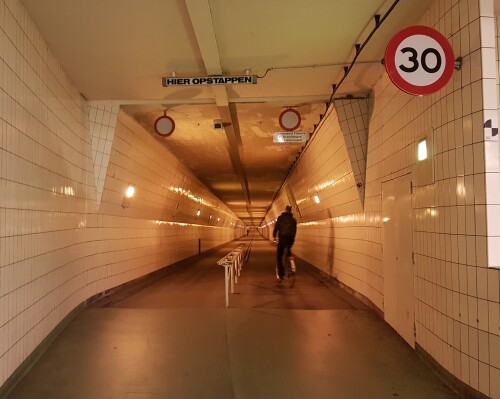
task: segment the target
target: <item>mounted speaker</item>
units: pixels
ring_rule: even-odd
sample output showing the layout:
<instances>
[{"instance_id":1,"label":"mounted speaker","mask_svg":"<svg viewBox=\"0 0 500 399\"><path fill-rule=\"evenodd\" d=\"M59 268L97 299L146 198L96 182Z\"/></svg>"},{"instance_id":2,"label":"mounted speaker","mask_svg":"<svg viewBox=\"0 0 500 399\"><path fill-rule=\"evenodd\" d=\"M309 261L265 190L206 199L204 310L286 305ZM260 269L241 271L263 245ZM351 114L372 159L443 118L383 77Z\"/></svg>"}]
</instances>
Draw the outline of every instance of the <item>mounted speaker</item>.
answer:
<instances>
[{"instance_id":1,"label":"mounted speaker","mask_svg":"<svg viewBox=\"0 0 500 399\"><path fill-rule=\"evenodd\" d=\"M214 120L214 129L222 129L223 127L222 121L220 120Z\"/></svg>"}]
</instances>

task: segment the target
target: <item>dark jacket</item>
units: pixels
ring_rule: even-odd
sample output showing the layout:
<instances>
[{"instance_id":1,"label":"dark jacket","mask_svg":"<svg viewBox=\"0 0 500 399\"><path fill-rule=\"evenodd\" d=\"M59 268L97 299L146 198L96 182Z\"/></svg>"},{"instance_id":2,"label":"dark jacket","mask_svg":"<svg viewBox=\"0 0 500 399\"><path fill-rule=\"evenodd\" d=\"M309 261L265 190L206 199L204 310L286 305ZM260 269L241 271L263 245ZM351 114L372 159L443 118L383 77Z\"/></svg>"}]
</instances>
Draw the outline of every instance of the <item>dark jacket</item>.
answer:
<instances>
[{"instance_id":1,"label":"dark jacket","mask_svg":"<svg viewBox=\"0 0 500 399\"><path fill-rule=\"evenodd\" d=\"M286 245L293 245L295 239L296 231L296 221L291 212L283 212L278 218L275 224L273 232L273 238L276 238L277 233L279 236L279 243Z\"/></svg>"}]
</instances>

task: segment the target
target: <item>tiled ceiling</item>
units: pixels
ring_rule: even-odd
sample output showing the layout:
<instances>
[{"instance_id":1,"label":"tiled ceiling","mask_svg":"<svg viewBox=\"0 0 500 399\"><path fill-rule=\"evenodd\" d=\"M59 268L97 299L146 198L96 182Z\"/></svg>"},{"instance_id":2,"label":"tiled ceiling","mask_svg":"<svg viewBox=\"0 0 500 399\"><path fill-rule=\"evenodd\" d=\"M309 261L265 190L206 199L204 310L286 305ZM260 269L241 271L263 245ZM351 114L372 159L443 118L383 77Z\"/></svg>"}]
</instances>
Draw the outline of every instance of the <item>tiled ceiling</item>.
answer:
<instances>
[{"instance_id":1,"label":"tiled ceiling","mask_svg":"<svg viewBox=\"0 0 500 399\"><path fill-rule=\"evenodd\" d=\"M333 84L339 82L355 54L355 44L364 42L375 25L374 14L383 15L396 1L371 0L115 0L21 0L64 69L85 98L92 101L116 101L186 165L247 225L258 225L304 144L273 144L273 133L281 130L278 121L280 113L287 107L294 107L303 119L297 130L312 133L331 96ZM381 63L387 43L394 33L418 20L431 0L402 0L397 4L360 54L356 64L336 93L335 98L350 95L367 95L384 70ZM212 87L182 86L162 87L161 78L174 76L238 75L247 73L259 76L257 84ZM168 139L154 134L154 121L165 112L175 120L176 130ZM214 129L214 120L222 120L225 129Z\"/></svg>"}]
</instances>

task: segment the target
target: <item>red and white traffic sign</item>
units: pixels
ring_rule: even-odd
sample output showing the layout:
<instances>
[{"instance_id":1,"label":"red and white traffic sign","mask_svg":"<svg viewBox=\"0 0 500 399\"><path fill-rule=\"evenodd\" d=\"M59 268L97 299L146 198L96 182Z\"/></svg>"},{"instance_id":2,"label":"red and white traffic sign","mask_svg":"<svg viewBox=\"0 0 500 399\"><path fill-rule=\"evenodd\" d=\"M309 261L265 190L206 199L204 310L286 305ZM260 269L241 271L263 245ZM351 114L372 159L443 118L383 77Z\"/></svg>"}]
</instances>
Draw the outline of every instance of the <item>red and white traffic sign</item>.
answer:
<instances>
[{"instance_id":1,"label":"red and white traffic sign","mask_svg":"<svg viewBox=\"0 0 500 399\"><path fill-rule=\"evenodd\" d=\"M298 128L301 122L301 118L300 114L296 110L291 108L287 108L280 114L279 119L279 123L282 129L286 131L292 131Z\"/></svg>"},{"instance_id":2,"label":"red and white traffic sign","mask_svg":"<svg viewBox=\"0 0 500 399\"><path fill-rule=\"evenodd\" d=\"M174 132L175 128L175 123L173 119L165 114L164 115L156 119L154 126L156 133L164 137L168 137L169 136Z\"/></svg>"},{"instance_id":3,"label":"red and white traffic sign","mask_svg":"<svg viewBox=\"0 0 500 399\"><path fill-rule=\"evenodd\" d=\"M453 50L448 40L441 33L434 29L426 26L412 26L398 32L390 41L385 51L385 67L390 78L397 87L410 94L417 95L428 95L436 92L445 86L453 75L454 65L454 57Z\"/></svg>"}]
</instances>

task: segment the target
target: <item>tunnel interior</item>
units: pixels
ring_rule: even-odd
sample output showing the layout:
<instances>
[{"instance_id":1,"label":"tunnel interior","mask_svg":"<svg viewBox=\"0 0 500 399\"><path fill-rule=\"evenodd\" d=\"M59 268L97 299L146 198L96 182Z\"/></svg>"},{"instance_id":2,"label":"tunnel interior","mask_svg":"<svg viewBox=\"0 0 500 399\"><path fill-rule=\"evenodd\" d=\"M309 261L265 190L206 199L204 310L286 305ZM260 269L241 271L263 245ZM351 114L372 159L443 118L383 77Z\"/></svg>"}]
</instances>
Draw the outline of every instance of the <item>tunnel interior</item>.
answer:
<instances>
[{"instance_id":1,"label":"tunnel interior","mask_svg":"<svg viewBox=\"0 0 500 399\"><path fill-rule=\"evenodd\" d=\"M305 2L232 1L217 0L77 1L0 0L0 138L0 285L1 383L7 381L64 319L94 296L245 236L247 228L270 241L274 223L288 204L299 224L294 250L297 256L369 304L412 347L420 347L438 365L458 381L487 396L500 398L500 234L498 216L500 209L500 154L498 136L498 1L489 0L362 1L354 8L350 0L317 0L314 7ZM397 87L386 70L386 47L391 38L408 26L429 26L446 37L458 62L445 86L428 95L412 95ZM238 79L230 84L208 84L208 77ZM426 142L428 158L420 162L418 147ZM158 123L171 124L166 135L157 133ZM282 140L293 133L299 142Z\"/></svg>"}]
</instances>

